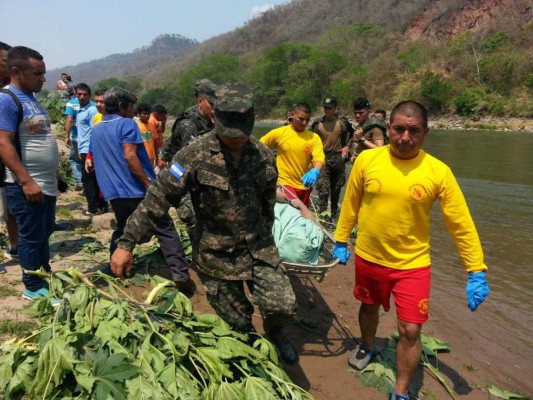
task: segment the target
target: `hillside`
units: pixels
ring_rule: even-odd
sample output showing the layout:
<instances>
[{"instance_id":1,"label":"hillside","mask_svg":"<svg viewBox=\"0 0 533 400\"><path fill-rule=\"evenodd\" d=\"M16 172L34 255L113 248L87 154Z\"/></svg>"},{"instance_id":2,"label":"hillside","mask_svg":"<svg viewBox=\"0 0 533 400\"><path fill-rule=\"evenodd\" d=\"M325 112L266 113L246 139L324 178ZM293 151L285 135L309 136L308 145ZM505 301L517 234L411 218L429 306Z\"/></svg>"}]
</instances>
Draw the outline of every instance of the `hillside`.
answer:
<instances>
[{"instance_id":1,"label":"hillside","mask_svg":"<svg viewBox=\"0 0 533 400\"><path fill-rule=\"evenodd\" d=\"M389 108L400 99L411 98L421 101L436 113L456 113L467 116L482 115L525 117L533 117L533 49L533 8L528 0L415 0L408 2L393 0L294 0L288 4L274 7L241 27L198 44L189 42L179 55L171 51L164 52L165 63L123 62L137 54L122 55L118 66L118 55L80 65L73 76L91 83L105 77L136 77L140 82L140 94L143 101L164 103L172 113L180 112L191 103L191 88L195 79L207 77L218 83L230 80L241 80L254 87L258 116L284 116L289 105L303 100L317 108L325 95L336 95L346 111L355 96L368 96L376 107ZM116 66L107 69L108 62Z\"/></svg>"},{"instance_id":2,"label":"hillside","mask_svg":"<svg viewBox=\"0 0 533 400\"><path fill-rule=\"evenodd\" d=\"M95 60L71 66L50 70L46 73L47 81L44 89L54 89L57 80L62 72L68 73L78 82L84 82L91 85L101 80L112 77L122 78L127 77L142 77L144 85L150 87L152 78L157 76L167 63L176 64L176 60L180 59L193 50L199 43L195 40L173 34L165 34L157 37L147 46L139 48L130 53L114 54Z\"/></svg>"}]
</instances>

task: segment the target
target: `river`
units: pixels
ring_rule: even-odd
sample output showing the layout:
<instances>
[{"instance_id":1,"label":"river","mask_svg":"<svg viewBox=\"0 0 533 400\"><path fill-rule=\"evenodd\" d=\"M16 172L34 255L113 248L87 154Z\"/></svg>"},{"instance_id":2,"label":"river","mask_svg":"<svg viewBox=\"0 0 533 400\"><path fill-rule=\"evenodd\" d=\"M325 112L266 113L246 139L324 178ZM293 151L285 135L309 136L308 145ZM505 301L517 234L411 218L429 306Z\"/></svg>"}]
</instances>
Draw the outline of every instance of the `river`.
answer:
<instances>
[{"instance_id":1,"label":"river","mask_svg":"<svg viewBox=\"0 0 533 400\"><path fill-rule=\"evenodd\" d=\"M533 355L533 309L529 296L533 295L533 134L519 132L466 131L432 130L423 146L426 151L449 165L454 172L463 191L480 236L489 269L487 275L491 288L491 295L474 315L467 309L464 290L467 277L452 241L444 225L438 204L433 208L431 234L433 276L432 297L440 299L439 304L432 303L431 307L453 316L452 320L461 325L475 336L483 337L485 343L499 343L507 350L523 360L525 369L533 369L531 359ZM253 135L260 136L273 126L258 125Z\"/></svg>"}]
</instances>

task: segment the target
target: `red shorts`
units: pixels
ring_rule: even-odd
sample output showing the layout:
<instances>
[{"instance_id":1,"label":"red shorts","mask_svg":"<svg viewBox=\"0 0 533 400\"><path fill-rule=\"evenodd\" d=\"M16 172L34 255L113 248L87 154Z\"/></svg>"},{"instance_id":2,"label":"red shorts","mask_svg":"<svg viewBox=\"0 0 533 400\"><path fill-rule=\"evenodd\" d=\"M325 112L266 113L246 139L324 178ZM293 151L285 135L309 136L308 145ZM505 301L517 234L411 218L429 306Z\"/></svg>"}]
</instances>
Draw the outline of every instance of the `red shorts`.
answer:
<instances>
[{"instance_id":1,"label":"red shorts","mask_svg":"<svg viewBox=\"0 0 533 400\"><path fill-rule=\"evenodd\" d=\"M310 199L310 197L312 189L299 189L284 185L285 188L304 203L307 207L309 207Z\"/></svg>"},{"instance_id":2,"label":"red shorts","mask_svg":"<svg viewBox=\"0 0 533 400\"><path fill-rule=\"evenodd\" d=\"M428 317L431 276L430 266L406 270L400 270L386 267L367 261L356 255L355 264L355 286L353 291L354 297L366 304L381 304L387 313L390 308L390 295L393 295L398 318L406 322L421 324L427 321Z\"/></svg>"}]
</instances>

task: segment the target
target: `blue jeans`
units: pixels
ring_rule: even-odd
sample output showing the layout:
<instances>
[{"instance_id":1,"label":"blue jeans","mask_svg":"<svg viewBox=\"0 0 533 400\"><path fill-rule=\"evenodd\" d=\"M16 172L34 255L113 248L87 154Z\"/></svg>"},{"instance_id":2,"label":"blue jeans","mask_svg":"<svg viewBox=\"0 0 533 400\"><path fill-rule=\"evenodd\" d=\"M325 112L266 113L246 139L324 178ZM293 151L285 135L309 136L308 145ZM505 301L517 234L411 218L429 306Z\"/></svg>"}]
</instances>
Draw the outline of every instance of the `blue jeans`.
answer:
<instances>
[{"instance_id":1,"label":"blue jeans","mask_svg":"<svg viewBox=\"0 0 533 400\"><path fill-rule=\"evenodd\" d=\"M69 161L71 168L72 173L77 185L82 185L82 167L81 162L78 151L78 145L77 140L73 140L71 137L71 144L69 156Z\"/></svg>"},{"instance_id":2,"label":"blue jeans","mask_svg":"<svg viewBox=\"0 0 533 400\"><path fill-rule=\"evenodd\" d=\"M19 262L23 270L37 270L42 267L47 271L51 272L49 261L50 257L49 242L49 238L54 230L56 201L56 196L45 196L43 203L32 203L28 202L23 192L21 185L6 183L7 204L10 212L14 215L19 228L19 235L18 250ZM31 291L35 291L44 287L48 287L48 283L40 277L29 275L23 271L22 280L26 288Z\"/></svg>"}]
</instances>

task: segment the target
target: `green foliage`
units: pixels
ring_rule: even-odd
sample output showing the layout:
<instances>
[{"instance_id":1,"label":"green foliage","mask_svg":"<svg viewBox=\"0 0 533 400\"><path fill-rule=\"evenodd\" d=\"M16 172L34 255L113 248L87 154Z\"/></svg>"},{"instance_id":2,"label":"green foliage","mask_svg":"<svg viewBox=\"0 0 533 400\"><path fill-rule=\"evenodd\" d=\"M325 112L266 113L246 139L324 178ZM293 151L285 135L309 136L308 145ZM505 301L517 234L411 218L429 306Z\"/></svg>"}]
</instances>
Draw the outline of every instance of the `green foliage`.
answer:
<instances>
[{"instance_id":1,"label":"green foliage","mask_svg":"<svg viewBox=\"0 0 533 400\"><path fill-rule=\"evenodd\" d=\"M490 394L498 398L506 400L531 400L531 397L527 395L520 393L515 393L501 389L492 384L487 387L487 388Z\"/></svg>"},{"instance_id":2,"label":"green foliage","mask_svg":"<svg viewBox=\"0 0 533 400\"><path fill-rule=\"evenodd\" d=\"M515 69L518 63L518 59L514 53L509 54L497 52L486 57L480 62L480 75L483 83L484 83L492 90L503 95L508 95L514 86L515 86L521 82L516 82L522 77L515 75Z\"/></svg>"},{"instance_id":3,"label":"green foliage","mask_svg":"<svg viewBox=\"0 0 533 400\"><path fill-rule=\"evenodd\" d=\"M62 300L59 307L53 308L50 299L44 298L35 301L33 308L40 321L40 330L22 339L14 339L2 344L0 362L0 392L5 398L112 399L241 399L312 399L311 395L292 383L279 364L278 356L272 344L259 336L252 342L252 337L234 331L218 316L195 313L190 302L183 294L176 291L172 282L156 276L147 276L153 288L144 301L139 301L129 296L120 281L101 273L82 274L75 267L65 271L57 271L49 275L42 271L34 273L44 278L49 278L51 295Z\"/></svg>"},{"instance_id":4,"label":"green foliage","mask_svg":"<svg viewBox=\"0 0 533 400\"><path fill-rule=\"evenodd\" d=\"M18 336L26 335L34 329L36 328L36 324L31 321L16 321L8 319L0 320L0 335L4 335L6 334ZM17 291L13 291L16 293L11 293L8 295L12 296L17 294Z\"/></svg>"},{"instance_id":5,"label":"green foliage","mask_svg":"<svg viewBox=\"0 0 533 400\"><path fill-rule=\"evenodd\" d=\"M429 109L442 110L449 100L449 96L451 91L451 84L447 82L442 74L429 71L426 71L422 77L421 84L421 94L426 99L425 104Z\"/></svg>"},{"instance_id":6,"label":"green foliage","mask_svg":"<svg viewBox=\"0 0 533 400\"><path fill-rule=\"evenodd\" d=\"M52 123L56 123L63 120L63 127L65 118L64 113L67 100L60 97L55 91L51 91L46 97L40 99L40 102L46 110L50 117Z\"/></svg>"},{"instance_id":7,"label":"green foliage","mask_svg":"<svg viewBox=\"0 0 533 400\"><path fill-rule=\"evenodd\" d=\"M138 93L141 88L141 78L135 77L128 77L121 79L110 77L102 80L96 83L92 89L93 93L99 90L108 89L112 87L119 87L127 90L133 93Z\"/></svg>"},{"instance_id":8,"label":"green foliage","mask_svg":"<svg viewBox=\"0 0 533 400\"><path fill-rule=\"evenodd\" d=\"M68 157L68 155L61 154L59 158L58 173L58 179L62 180L68 184L71 187L75 186L76 184L75 178L74 178Z\"/></svg>"},{"instance_id":9,"label":"green foliage","mask_svg":"<svg viewBox=\"0 0 533 400\"><path fill-rule=\"evenodd\" d=\"M476 87L474 88L465 88L461 90L455 98L455 104L457 113L464 116L469 116L474 114L479 110L478 103L482 100L485 95L485 91L481 88Z\"/></svg>"},{"instance_id":10,"label":"green foliage","mask_svg":"<svg viewBox=\"0 0 533 400\"><path fill-rule=\"evenodd\" d=\"M408 72L414 73L424 65L426 65L431 59L431 54L428 50L429 46L428 46L423 43L415 42L408 43L407 50L402 51L397 54L397 58L400 62L402 68Z\"/></svg>"}]
</instances>

